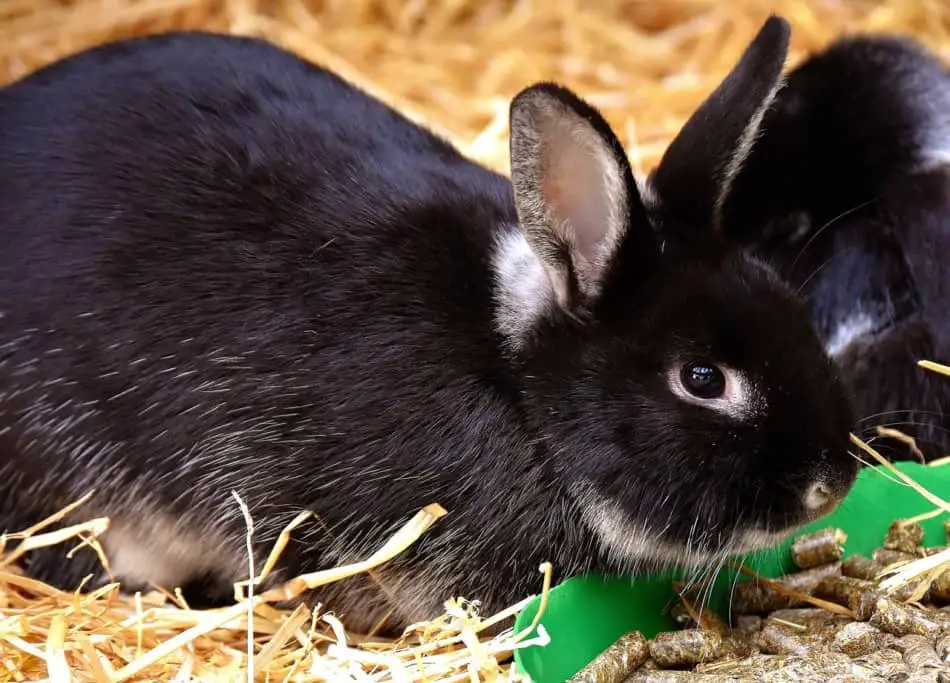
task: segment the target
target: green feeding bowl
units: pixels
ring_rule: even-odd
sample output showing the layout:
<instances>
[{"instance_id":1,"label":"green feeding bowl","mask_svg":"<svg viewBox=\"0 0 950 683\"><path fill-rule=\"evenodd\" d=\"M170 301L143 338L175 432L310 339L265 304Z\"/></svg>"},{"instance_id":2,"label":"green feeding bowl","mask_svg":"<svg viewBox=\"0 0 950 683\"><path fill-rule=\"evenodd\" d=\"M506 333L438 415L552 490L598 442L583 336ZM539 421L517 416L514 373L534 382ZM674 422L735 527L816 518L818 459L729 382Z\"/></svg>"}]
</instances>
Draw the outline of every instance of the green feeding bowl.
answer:
<instances>
[{"instance_id":1,"label":"green feeding bowl","mask_svg":"<svg viewBox=\"0 0 950 683\"><path fill-rule=\"evenodd\" d=\"M664 611L677 598L671 583L686 576L681 571L629 579L585 576L570 579L550 590L547 606L540 622L550 638L550 644L530 646L516 651L515 660L519 672L530 676L532 683L563 683L624 634L639 629L648 640L658 633L677 628ZM879 547L890 525L895 519L912 517L933 510L934 506L911 487L897 481L895 476L879 467L869 467L862 471L851 493L833 513L805 528L794 536L831 526L842 529L848 537L844 545L845 557L854 554L868 555ZM792 537L777 547L735 558L763 576L774 578L795 570L789 555ZM894 465L930 492L944 499L950 498L950 466L928 466L907 462ZM738 580L746 580L735 570L725 566L713 587L709 605L719 614L727 614L732 585ZM946 545L942 515L922 522L925 532L924 544L931 546ZM540 606L540 598L536 598L518 616L514 630L521 631L530 627Z\"/></svg>"}]
</instances>

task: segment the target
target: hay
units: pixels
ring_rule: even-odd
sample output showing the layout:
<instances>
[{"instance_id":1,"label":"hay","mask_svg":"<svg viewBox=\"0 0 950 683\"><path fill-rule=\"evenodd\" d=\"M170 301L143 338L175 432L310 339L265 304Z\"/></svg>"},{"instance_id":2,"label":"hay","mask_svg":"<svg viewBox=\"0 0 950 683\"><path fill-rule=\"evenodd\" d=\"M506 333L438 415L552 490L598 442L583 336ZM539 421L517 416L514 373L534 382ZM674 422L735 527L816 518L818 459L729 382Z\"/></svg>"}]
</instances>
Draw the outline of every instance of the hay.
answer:
<instances>
[{"instance_id":1,"label":"hay","mask_svg":"<svg viewBox=\"0 0 950 683\"><path fill-rule=\"evenodd\" d=\"M466 154L503 172L507 171L507 102L516 91L535 79L556 79L576 88L602 109L621 137L639 174L652 167L687 116L726 73L770 10L786 16L793 25L790 66L844 32L889 30L914 35L950 60L950 4L942 0L773 0L589 0L483 0L37 0L1 0L0 5L0 81L14 78L54 59L104 40L176 28L197 28L263 36L335 70L417 120L425 122L452 139Z\"/></svg>"},{"instance_id":2,"label":"hay","mask_svg":"<svg viewBox=\"0 0 950 683\"><path fill-rule=\"evenodd\" d=\"M541 0L324 0L0 0L0 82L7 82L63 56L107 40L172 29L200 29L263 36L333 70L454 142L468 156L507 173L507 113L510 96L533 80L554 79L573 87L601 108L622 139L639 175L653 167L688 115L726 73L769 12L781 13L794 24L789 67L843 33L886 30L912 35L950 60L950 4L942 0L815 0L731 0L562 0L560 4ZM397 643L353 637L337 619L317 608L276 609L271 602L281 596L370 567L415 538L438 511L430 508L366 563L301 577L276 590L254 595L254 580L235 586L241 600L222 610L191 611L179 596L158 592L126 597L114 583L86 593L65 593L23 576L16 561L44 545L76 541L102 552L95 539L108 525L104 519L54 532L43 532L55 519L6 537L0 550L0 681L223 680L317 681L494 680L512 676L509 652L530 642L508 630L489 641L479 637L486 627L512 617L527 601L486 620L477 614L477 604L447 596L446 615L418 627ZM895 573L891 583L907 581L909 572L933 572L942 556ZM303 514L288 528L258 576L267 575ZM550 567L546 567L545 591L550 584ZM931 499L942 513L946 503Z\"/></svg>"},{"instance_id":3,"label":"hay","mask_svg":"<svg viewBox=\"0 0 950 683\"><path fill-rule=\"evenodd\" d=\"M101 553L96 538L109 528L105 517L51 532L40 532L89 499L88 495L69 508L23 532L0 535L0 681L47 679L54 683L77 680L104 683L145 680L267 681L359 681L364 682L413 681L518 680L509 659L516 648L548 643L543 627L534 638L528 638L537 622L520 634L508 629L489 639L481 635L487 629L517 615L531 597L490 618L479 617L476 604L463 599L446 600L446 613L437 619L410 627L398 641L349 634L334 614L302 604L282 610L271 604L379 566L410 547L446 511L436 504L424 508L369 558L360 562L300 576L257 596L252 588L264 578L266 569L249 580L235 585L236 603L222 609L192 610L181 597L158 590L148 594L123 595L117 582L89 591L64 592L25 576L14 561L34 550L79 539L79 546L92 545ZM274 566L287 539L284 534L264 566ZM253 522L241 498L234 494L248 524L248 541L253 533ZM550 587L551 567L544 564L544 597ZM300 523L302 515L288 525L287 535Z\"/></svg>"}]
</instances>

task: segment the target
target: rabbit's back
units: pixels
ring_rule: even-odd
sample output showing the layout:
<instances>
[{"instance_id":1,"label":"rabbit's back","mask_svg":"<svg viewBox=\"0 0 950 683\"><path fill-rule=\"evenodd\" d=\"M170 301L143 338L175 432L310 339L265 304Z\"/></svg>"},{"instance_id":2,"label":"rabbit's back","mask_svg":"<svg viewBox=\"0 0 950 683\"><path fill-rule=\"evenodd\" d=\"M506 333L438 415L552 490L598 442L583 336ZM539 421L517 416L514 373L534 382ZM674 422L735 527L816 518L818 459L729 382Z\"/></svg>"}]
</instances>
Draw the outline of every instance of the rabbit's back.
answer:
<instances>
[{"instance_id":1,"label":"rabbit's back","mask_svg":"<svg viewBox=\"0 0 950 683\"><path fill-rule=\"evenodd\" d=\"M391 524L436 499L451 508L445 494L466 478L475 449L506 439L505 374L493 335L490 262L497 226L516 223L506 180L464 159L448 145L329 73L258 41L193 34L174 34L104 47L50 67L0 92L0 467L0 527L13 529L95 488L113 516L122 507L164 511L171 527L180 512L199 510L208 526L241 527L229 490L240 490L262 520L261 543L302 508L318 509L330 525ZM387 482L385 501L378 502L381 482Z\"/></svg>"}]
</instances>

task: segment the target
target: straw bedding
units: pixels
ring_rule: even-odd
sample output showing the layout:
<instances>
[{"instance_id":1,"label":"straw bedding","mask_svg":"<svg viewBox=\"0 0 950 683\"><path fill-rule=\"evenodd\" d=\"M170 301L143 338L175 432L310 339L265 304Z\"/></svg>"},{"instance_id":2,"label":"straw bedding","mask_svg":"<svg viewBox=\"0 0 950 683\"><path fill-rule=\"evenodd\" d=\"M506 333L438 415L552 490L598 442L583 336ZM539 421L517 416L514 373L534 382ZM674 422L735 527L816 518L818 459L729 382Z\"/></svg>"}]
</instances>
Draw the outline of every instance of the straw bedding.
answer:
<instances>
[{"instance_id":1,"label":"straw bedding","mask_svg":"<svg viewBox=\"0 0 950 683\"><path fill-rule=\"evenodd\" d=\"M531 80L546 78L565 82L601 107L624 141L638 170L650 169L693 108L729 69L770 10L780 13L793 23L790 65L844 32L889 30L915 36L950 59L950 5L944 0L728 0L263 0L0 0L0 81L16 77L58 57L108 39L176 28L197 28L263 36L334 69L406 113L447 135L471 156L504 172L507 168L506 116L509 97Z\"/></svg>"},{"instance_id":2,"label":"straw bedding","mask_svg":"<svg viewBox=\"0 0 950 683\"><path fill-rule=\"evenodd\" d=\"M554 79L573 87L601 108L620 135L639 174L651 169L689 113L726 73L770 10L786 16L794 26L790 66L844 32L885 30L914 35L950 61L950 4L942 0L779 0L769 3L758 0L559 0L241 0L0 0L0 82L7 82L60 57L106 40L177 28L202 29L263 36L335 71L450 139L468 155L500 171L507 172L507 109L510 96L533 79ZM158 592L126 598L112 584L83 594L65 594L24 577L16 560L34 547L65 542L98 549L94 538L107 527L107 519L57 533L40 526L0 540L0 681L47 679L54 681L183 680L431 680L499 680L513 675L506 661L521 636L508 632L482 643L478 634L495 619L477 615L477 596L446 596L446 614L412 632L402 643L378 642L347 633L343 624L318 609L279 610L272 605L275 595L254 595L228 609L204 612L189 610L179 597ZM288 587L291 591L369 569L416 539L443 511L437 506L423 511L386 547L365 563L305 577ZM520 605L496 617L507 622ZM248 568L252 576L266 568Z\"/></svg>"}]
</instances>

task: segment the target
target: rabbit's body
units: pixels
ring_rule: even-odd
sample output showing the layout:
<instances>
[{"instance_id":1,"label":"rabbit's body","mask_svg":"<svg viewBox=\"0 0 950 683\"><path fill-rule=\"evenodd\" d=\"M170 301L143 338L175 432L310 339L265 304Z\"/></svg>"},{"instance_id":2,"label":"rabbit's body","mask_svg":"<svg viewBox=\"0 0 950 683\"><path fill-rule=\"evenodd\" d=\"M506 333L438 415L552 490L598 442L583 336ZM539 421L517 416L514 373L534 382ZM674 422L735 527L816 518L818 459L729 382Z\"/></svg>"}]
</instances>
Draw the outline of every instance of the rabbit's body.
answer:
<instances>
[{"instance_id":1,"label":"rabbit's body","mask_svg":"<svg viewBox=\"0 0 950 683\"><path fill-rule=\"evenodd\" d=\"M511 535L490 523L528 503L550 511L550 529L537 534L562 533L557 495L527 438L514 383L495 330L492 277L499 236L518 230L508 181L463 159L449 147L329 74L255 42L172 36L142 45L131 62L105 48L106 65L91 82L82 57L49 76L76 89L58 109L23 105L41 97L42 79L0 95L0 177L13 180L0 188L3 300L2 363L3 451L18 454L28 445L29 463L4 457L4 527L27 526L93 487L98 490L88 509L114 518L106 543L116 575L175 586L199 570L236 578L246 573L240 512L229 491L238 491L255 513L256 539L265 554L282 526L303 509L313 509L330 531L311 521L294 536L320 551L309 570L365 558L415 510L436 501L452 512L452 526L432 529L431 551L443 559L434 589L407 592L437 601L449 597L448 587L476 578L451 575L465 553L477 558L487 575L512 574L526 596L537 582L537 565L562 546L560 542L516 553L491 540ZM396 591L402 582L397 563L380 574ZM36 192L37 187L69 187L68 197ZM264 78L272 87L261 93L253 81ZM373 515L382 503L393 515Z\"/></svg>"},{"instance_id":2,"label":"rabbit's body","mask_svg":"<svg viewBox=\"0 0 950 683\"><path fill-rule=\"evenodd\" d=\"M420 508L436 501L450 512L414 546L374 574L324 589L317 597L358 629L369 627L393 607L395 627L439 613L442 600L461 595L498 609L535 591L539 563L550 560L561 577L587 570L626 572L654 563L706 560L767 543L829 509L849 487L856 469L846 450L851 408L801 308L777 278L698 223L678 222L663 208L677 203L675 182L652 189L660 201L649 221L619 144L596 112L564 90L545 84L525 91L512 103L513 186L340 79L260 41L180 33L99 48L46 69L0 92L0 529L29 526L93 488L97 493L70 520L105 514L113 523L102 539L116 576L129 586L153 582L169 587L206 580L209 594L228 595L231 583L246 577L245 524L231 491L239 493L253 513L258 568L284 525L303 509L320 516L295 531L275 579L364 558ZM44 550L31 560L30 572L64 586L76 585L94 562ZM773 76L784 52L784 25L772 23L749 53ZM766 78L739 109L751 118L772 85ZM668 225L661 244L650 225ZM810 417L814 431L797 430Z\"/></svg>"},{"instance_id":3,"label":"rabbit's body","mask_svg":"<svg viewBox=\"0 0 950 683\"><path fill-rule=\"evenodd\" d=\"M792 71L764 120L757 143L737 180L725 214L737 237L778 269L809 300L818 333L853 389L866 435L878 424L895 427L916 437L928 458L950 453L950 382L917 366L917 361L950 359L950 288L944 273L950 258L950 74L935 56L909 39L890 36L857 36L839 40ZM903 444L884 450L895 457L908 451Z\"/></svg>"}]
</instances>

